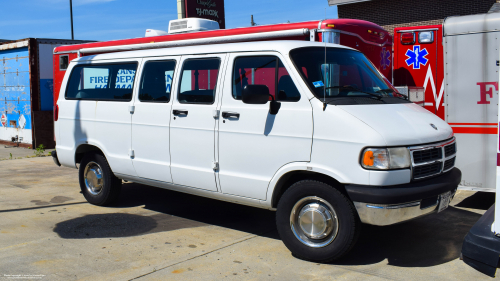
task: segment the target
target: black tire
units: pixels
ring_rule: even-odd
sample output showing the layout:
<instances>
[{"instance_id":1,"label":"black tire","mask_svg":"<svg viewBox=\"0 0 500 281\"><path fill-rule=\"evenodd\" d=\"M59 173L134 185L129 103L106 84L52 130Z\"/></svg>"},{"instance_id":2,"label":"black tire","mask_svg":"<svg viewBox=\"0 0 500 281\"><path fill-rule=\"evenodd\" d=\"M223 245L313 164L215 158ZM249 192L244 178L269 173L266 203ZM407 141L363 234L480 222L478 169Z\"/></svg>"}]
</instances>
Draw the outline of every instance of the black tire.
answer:
<instances>
[{"instance_id":1,"label":"black tire","mask_svg":"<svg viewBox=\"0 0 500 281\"><path fill-rule=\"evenodd\" d=\"M355 244L359 236L361 225L357 212L351 201L337 189L327 184L312 180L304 180L296 183L287 189L279 201L276 214L277 228L282 241L295 257L310 261L326 263L339 259L348 253ZM332 242L324 242L329 244L319 247L313 247L305 244L293 233L291 225L291 214L292 210L296 204L305 198L314 196L320 198L330 204L336 214L338 221L338 227L335 235L329 237L334 237ZM312 239L308 240L305 241L321 241Z\"/></svg>"},{"instance_id":2,"label":"black tire","mask_svg":"<svg viewBox=\"0 0 500 281\"><path fill-rule=\"evenodd\" d=\"M121 189L122 181L114 175L106 159L103 155L96 152L90 152L85 154L80 164L79 171L79 181L82 193L89 203L100 206L107 206L116 202L119 196ZM93 194L86 185L84 176L86 167L90 164L93 165L98 164L102 173L103 184L101 189L97 194Z\"/></svg>"}]
</instances>

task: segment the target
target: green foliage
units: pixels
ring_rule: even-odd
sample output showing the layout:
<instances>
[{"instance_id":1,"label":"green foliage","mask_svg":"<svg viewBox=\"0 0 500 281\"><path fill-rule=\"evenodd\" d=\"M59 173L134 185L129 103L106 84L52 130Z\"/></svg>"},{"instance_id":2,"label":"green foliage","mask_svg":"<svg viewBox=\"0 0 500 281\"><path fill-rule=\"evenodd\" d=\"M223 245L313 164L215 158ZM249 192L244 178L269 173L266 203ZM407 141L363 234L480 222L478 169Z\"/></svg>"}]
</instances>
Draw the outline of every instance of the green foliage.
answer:
<instances>
[{"instance_id":1,"label":"green foliage","mask_svg":"<svg viewBox=\"0 0 500 281\"><path fill-rule=\"evenodd\" d=\"M36 149L34 152L35 156L40 157L42 156L45 150L45 146L42 144L40 144Z\"/></svg>"},{"instance_id":2,"label":"green foliage","mask_svg":"<svg viewBox=\"0 0 500 281\"><path fill-rule=\"evenodd\" d=\"M10 158L8 159L12 160L13 158L12 153L8 153L10 154Z\"/></svg>"}]
</instances>

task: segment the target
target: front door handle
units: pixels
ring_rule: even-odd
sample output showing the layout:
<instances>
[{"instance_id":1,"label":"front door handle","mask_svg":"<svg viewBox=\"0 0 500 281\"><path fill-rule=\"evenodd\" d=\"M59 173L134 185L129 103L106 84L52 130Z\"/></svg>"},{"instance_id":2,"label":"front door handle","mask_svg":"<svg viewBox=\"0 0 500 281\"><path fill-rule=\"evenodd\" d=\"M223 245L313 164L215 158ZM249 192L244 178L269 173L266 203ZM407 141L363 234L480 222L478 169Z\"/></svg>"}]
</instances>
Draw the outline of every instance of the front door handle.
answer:
<instances>
[{"instance_id":1,"label":"front door handle","mask_svg":"<svg viewBox=\"0 0 500 281\"><path fill-rule=\"evenodd\" d=\"M222 117L225 118L231 118L229 117L238 118L240 117L240 114L236 112L222 112Z\"/></svg>"},{"instance_id":2,"label":"front door handle","mask_svg":"<svg viewBox=\"0 0 500 281\"><path fill-rule=\"evenodd\" d=\"M173 113L173 115L186 115L186 116L188 115L188 111L186 110L175 110L174 108Z\"/></svg>"}]
</instances>

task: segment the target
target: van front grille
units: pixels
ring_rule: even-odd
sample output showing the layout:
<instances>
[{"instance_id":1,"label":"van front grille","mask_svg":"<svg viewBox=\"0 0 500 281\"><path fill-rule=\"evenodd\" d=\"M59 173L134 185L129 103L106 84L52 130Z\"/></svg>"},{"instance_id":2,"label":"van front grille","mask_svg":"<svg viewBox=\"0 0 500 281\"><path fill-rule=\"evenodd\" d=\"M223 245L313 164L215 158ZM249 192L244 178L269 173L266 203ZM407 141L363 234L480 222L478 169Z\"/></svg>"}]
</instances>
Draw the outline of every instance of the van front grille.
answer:
<instances>
[{"instance_id":1,"label":"van front grille","mask_svg":"<svg viewBox=\"0 0 500 281\"><path fill-rule=\"evenodd\" d=\"M416 178L421 178L430 176L441 173L442 162L435 162L437 163L423 165L419 166L413 168L413 177Z\"/></svg>"},{"instance_id":2,"label":"van front grille","mask_svg":"<svg viewBox=\"0 0 500 281\"><path fill-rule=\"evenodd\" d=\"M454 166L455 162L455 157L452 158L447 160L446 160L443 167L443 171L446 171L450 169Z\"/></svg>"},{"instance_id":3,"label":"van front grille","mask_svg":"<svg viewBox=\"0 0 500 281\"><path fill-rule=\"evenodd\" d=\"M412 159L412 176L413 180L417 180L439 175L444 172L451 170L455 166L456 146L455 138L453 140L440 143L431 144L426 146L409 147Z\"/></svg>"},{"instance_id":4,"label":"van front grille","mask_svg":"<svg viewBox=\"0 0 500 281\"><path fill-rule=\"evenodd\" d=\"M442 148L434 148L432 149L422 150L413 152L414 163L418 164L419 163L432 162L430 161L440 160L442 157Z\"/></svg>"},{"instance_id":5,"label":"van front grille","mask_svg":"<svg viewBox=\"0 0 500 281\"><path fill-rule=\"evenodd\" d=\"M445 157L448 157L454 154L455 154L456 150L456 143L455 143L445 146Z\"/></svg>"}]
</instances>

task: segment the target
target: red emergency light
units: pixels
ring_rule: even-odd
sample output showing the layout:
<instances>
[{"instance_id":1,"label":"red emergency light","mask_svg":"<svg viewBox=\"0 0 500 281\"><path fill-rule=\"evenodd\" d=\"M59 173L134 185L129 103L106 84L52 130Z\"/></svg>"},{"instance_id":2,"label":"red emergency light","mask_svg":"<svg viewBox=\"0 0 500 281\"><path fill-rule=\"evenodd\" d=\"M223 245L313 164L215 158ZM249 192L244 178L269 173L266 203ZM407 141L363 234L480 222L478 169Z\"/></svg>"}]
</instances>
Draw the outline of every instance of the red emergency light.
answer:
<instances>
[{"instance_id":1,"label":"red emergency light","mask_svg":"<svg viewBox=\"0 0 500 281\"><path fill-rule=\"evenodd\" d=\"M404 45L411 45L415 43L415 34L416 33L412 32L401 33L401 43Z\"/></svg>"}]
</instances>

